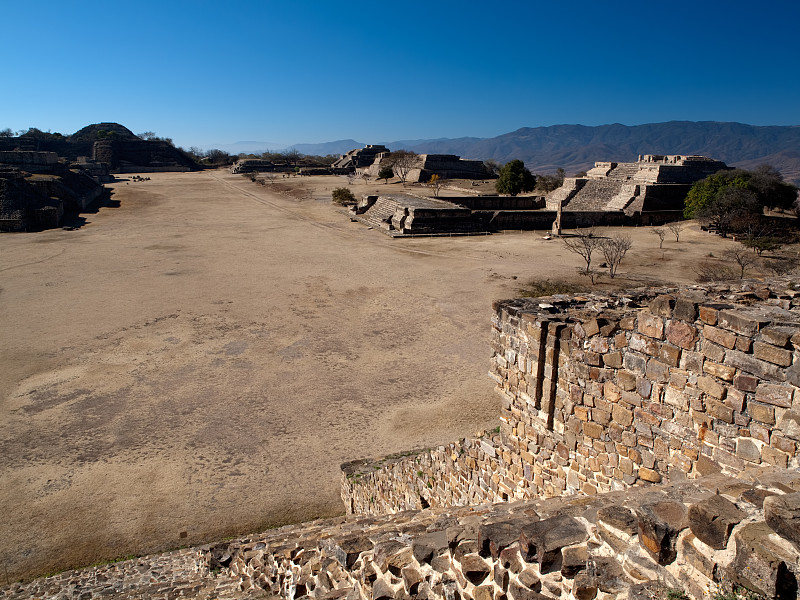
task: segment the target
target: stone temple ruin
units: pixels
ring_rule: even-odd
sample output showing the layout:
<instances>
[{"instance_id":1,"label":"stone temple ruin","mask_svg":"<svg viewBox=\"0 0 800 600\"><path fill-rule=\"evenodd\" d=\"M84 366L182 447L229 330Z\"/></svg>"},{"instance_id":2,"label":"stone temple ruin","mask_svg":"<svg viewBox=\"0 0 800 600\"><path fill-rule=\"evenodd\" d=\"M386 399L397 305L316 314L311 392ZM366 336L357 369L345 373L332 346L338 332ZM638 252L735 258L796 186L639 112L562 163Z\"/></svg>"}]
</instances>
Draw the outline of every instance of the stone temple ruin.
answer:
<instances>
[{"instance_id":1,"label":"stone temple ruin","mask_svg":"<svg viewBox=\"0 0 800 600\"><path fill-rule=\"evenodd\" d=\"M546 196L474 196L430 198L411 193L397 193L366 196L352 210L353 218L392 236L455 234L498 231L505 229L532 230L552 229L557 234L564 228L593 226L644 225L661 224L682 218L684 200L693 183L728 167L723 162L700 156L679 156L644 155L636 163L597 162L585 177L566 178L563 185ZM366 172L375 174L382 158L380 154ZM420 164L427 164L431 154Z\"/></svg>"},{"instance_id":2,"label":"stone temple ruin","mask_svg":"<svg viewBox=\"0 0 800 600\"><path fill-rule=\"evenodd\" d=\"M102 165L90 164L70 164L60 161L57 153L44 151L0 151L0 232L37 230L58 227L66 211L81 212L102 195L104 188L98 180L108 175Z\"/></svg>"},{"instance_id":3,"label":"stone temple ruin","mask_svg":"<svg viewBox=\"0 0 800 600\"><path fill-rule=\"evenodd\" d=\"M701 156L663 155L644 155L636 163L599 162L583 177L566 178L562 186L547 196L547 208L554 211L560 207L571 212L620 211L629 216L639 214L682 209L685 197L693 183L728 167L725 163Z\"/></svg>"},{"instance_id":4,"label":"stone temple ruin","mask_svg":"<svg viewBox=\"0 0 800 600\"><path fill-rule=\"evenodd\" d=\"M739 586L766 599L797 599L800 557L800 280L783 279L771 281L502 301L493 307L491 375L504 402L498 430L440 446L373 460L360 460L342 465L342 495L348 516L286 527L230 541L61 574L1 589L4 598L53 597L143 597L250 598L275 595L288 599L399 600L406 597L433 600L646 600L685 597L698 599Z\"/></svg>"}]
</instances>

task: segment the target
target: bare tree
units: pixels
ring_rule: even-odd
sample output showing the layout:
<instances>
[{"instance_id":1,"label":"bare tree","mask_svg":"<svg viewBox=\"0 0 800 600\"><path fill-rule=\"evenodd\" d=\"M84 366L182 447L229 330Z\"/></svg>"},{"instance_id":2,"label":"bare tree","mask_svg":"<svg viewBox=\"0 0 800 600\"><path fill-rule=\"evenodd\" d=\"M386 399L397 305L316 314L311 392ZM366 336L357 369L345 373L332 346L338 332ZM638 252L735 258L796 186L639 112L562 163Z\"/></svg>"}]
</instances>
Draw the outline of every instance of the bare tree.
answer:
<instances>
[{"instance_id":1,"label":"bare tree","mask_svg":"<svg viewBox=\"0 0 800 600\"><path fill-rule=\"evenodd\" d=\"M652 233L658 237L660 241L659 244L659 248L663 248L663 242L665 238L666 234L666 232L664 228L658 227L653 229L652 228L651 233Z\"/></svg>"},{"instance_id":2,"label":"bare tree","mask_svg":"<svg viewBox=\"0 0 800 600\"><path fill-rule=\"evenodd\" d=\"M434 197L438 197L441 189L446 179L441 178L438 174L432 174L429 183L430 187L433 189Z\"/></svg>"},{"instance_id":3,"label":"bare tree","mask_svg":"<svg viewBox=\"0 0 800 600\"><path fill-rule=\"evenodd\" d=\"M270 181L271 184L274 184L276 180L277 176L275 173L267 173L263 176L266 180Z\"/></svg>"},{"instance_id":4,"label":"bare tree","mask_svg":"<svg viewBox=\"0 0 800 600\"><path fill-rule=\"evenodd\" d=\"M366 184L369 182L370 178L370 177L369 173L365 170L361 172L361 177L365 185Z\"/></svg>"},{"instance_id":5,"label":"bare tree","mask_svg":"<svg viewBox=\"0 0 800 600\"><path fill-rule=\"evenodd\" d=\"M681 232L685 226L685 221L677 221L669 223L665 225L676 238L676 242L679 242L679 237Z\"/></svg>"},{"instance_id":6,"label":"bare tree","mask_svg":"<svg viewBox=\"0 0 800 600\"><path fill-rule=\"evenodd\" d=\"M735 262L740 267L740 279L744 278L746 268L756 263L757 259L755 255L742 245L737 244L737 245L724 251L722 255L725 259Z\"/></svg>"},{"instance_id":7,"label":"bare tree","mask_svg":"<svg viewBox=\"0 0 800 600\"><path fill-rule=\"evenodd\" d=\"M596 249L601 245L602 239L597 237L593 228L582 231L578 231L575 235L562 237L562 239L567 250L580 256L586 264L585 269L581 269L582 274L589 275L592 273L591 268L592 256ZM594 282L594 276L591 281Z\"/></svg>"},{"instance_id":8,"label":"bare tree","mask_svg":"<svg viewBox=\"0 0 800 600\"><path fill-rule=\"evenodd\" d=\"M627 252L632 246L631 236L626 235L616 235L601 240L600 247L602 253L609 268L609 274L612 279L615 277L618 267Z\"/></svg>"},{"instance_id":9,"label":"bare tree","mask_svg":"<svg viewBox=\"0 0 800 600\"><path fill-rule=\"evenodd\" d=\"M385 164L391 167L394 173L401 181L405 185L408 176L411 170L419 165L419 157L415 152L403 150L399 150L389 154Z\"/></svg>"}]
</instances>

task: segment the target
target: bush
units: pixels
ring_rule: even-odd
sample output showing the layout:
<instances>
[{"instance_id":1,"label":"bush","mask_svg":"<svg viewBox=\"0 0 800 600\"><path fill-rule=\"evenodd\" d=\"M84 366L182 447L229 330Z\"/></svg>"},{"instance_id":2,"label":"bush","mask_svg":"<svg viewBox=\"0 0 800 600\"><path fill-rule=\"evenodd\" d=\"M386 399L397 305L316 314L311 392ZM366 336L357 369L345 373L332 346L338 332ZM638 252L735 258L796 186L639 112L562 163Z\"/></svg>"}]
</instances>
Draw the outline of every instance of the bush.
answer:
<instances>
[{"instance_id":1,"label":"bush","mask_svg":"<svg viewBox=\"0 0 800 600\"><path fill-rule=\"evenodd\" d=\"M332 195L332 201L336 204L343 206L351 205L356 203L356 199L352 192L347 188L341 187L333 190Z\"/></svg>"}]
</instances>

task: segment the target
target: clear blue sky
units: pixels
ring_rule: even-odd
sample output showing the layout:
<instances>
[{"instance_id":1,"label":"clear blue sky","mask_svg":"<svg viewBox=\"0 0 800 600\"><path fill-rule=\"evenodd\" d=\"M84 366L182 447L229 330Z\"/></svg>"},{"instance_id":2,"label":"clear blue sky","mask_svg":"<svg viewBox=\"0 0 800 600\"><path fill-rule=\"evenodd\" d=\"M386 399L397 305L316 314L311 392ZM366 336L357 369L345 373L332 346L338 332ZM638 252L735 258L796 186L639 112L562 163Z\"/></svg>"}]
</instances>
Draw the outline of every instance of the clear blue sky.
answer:
<instances>
[{"instance_id":1,"label":"clear blue sky","mask_svg":"<svg viewBox=\"0 0 800 600\"><path fill-rule=\"evenodd\" d=\"M69 134L90 123L115 120L137 133L150 130L183 146L209 146L247 140L291 144L352 138L364 142L463 136L491 137L520 128L564 124L636 124L674 120L735 121L759 125L800 125L800 4L797 0L658 2L481 1L236 1L38 1L0 0L2 67L0 71L0 128L25 129L32 127Z\"/></svg>"}]
</instances>

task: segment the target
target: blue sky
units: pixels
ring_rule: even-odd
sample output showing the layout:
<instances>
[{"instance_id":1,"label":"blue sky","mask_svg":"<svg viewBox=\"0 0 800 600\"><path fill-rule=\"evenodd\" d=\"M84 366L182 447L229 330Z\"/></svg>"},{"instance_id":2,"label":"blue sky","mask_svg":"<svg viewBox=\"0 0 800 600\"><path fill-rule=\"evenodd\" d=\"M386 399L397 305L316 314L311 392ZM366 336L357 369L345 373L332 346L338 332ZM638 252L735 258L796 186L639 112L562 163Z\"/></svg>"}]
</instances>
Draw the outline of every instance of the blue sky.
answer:
<instances>
[{"instance_id":1,"label":"blue sky","mask_svg":"<svg viewBox=\"0 0 800 600\"><path fill-rule=\"evenodd\" d=\"M797 41L800 5L797 0L657 2L482 1L255 1L221 2L193 1L77 2L0 0L3 29L0 42L3 60L0 100L0 128L25 129L32 127L69 134L90 123L115 120L137 133L147 131L173 138L177 145L206 147L246 140L285 144L321 142L349 138L368 143L405 139L499 135L519 128L564 124L598 125L619 122L627 125L674 120L736 121L759 125L800 125L800 47Z\"/></svg>"}]
</instances>

